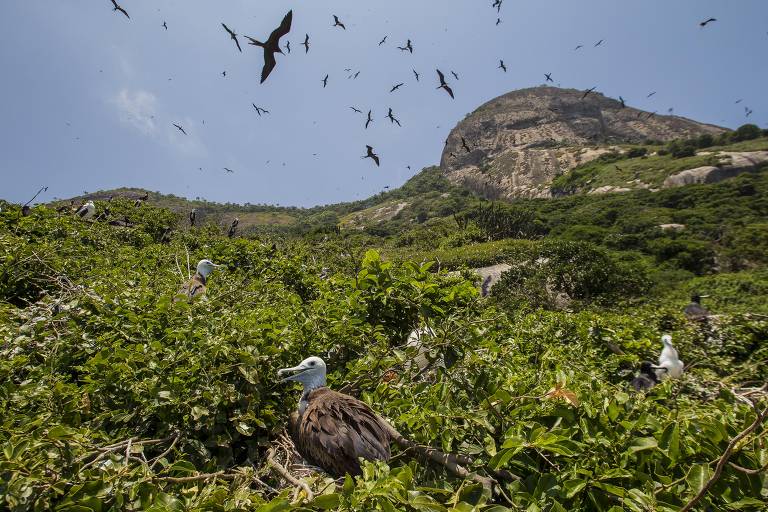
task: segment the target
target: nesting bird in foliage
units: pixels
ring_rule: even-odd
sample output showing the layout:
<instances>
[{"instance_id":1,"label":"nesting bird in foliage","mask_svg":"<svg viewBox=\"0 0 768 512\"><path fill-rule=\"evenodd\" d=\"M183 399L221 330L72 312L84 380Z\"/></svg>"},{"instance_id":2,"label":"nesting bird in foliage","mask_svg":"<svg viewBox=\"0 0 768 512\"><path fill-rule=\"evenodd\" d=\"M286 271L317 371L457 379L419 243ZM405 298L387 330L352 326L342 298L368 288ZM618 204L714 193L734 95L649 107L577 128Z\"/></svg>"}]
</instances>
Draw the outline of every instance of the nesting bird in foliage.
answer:
<instances>
[{"instance_id":1,"label":"nesting bird in foliage","mask_svg":"<svg viewBox=\"0 0 768 512\"><path fill-rule=\"evenodd\" d=\"M188 218L190 222L190 226L193 227L196 225L196 218L197 210L193 208L189 214Z\"/></svg>"},{"instance_id":2,"label":"nesting bird in foliage","mask_svg":"<svg viewBox=\"0 0 768 512\"><path fill-rule=\"evenodd\" d=\"M670 335L663 335L662 338L663 348L658 360L658 365L659 369L656 371L657 375L660 379L669 378L679 378L682 376L684 369L684 364L679 358L678 352L672 343L672 339Z\"/></svg>"},{"instance_id":3,"label":"nesting bird in foliage","mask_svg":"<svg viewBox=\"0 0 768 512\"><path fill-rule=\"evenodd\" d=\"M93 202L89 200L79 208L74 214L75 215L84 220L88 220L92 218L95 214L96 210L95 206Z\"/></svg>"},{"instance_id":4,"label":"nesting bird in foliage","mask_svg":"<svg viewBox=\"0 0 768 512\"><path fill-rule=\"evenodd\" d=\"M180 291L180 295L186 295L187 299L191 301L196 298L204 296L206 292L207 277L216 269L223 265L216 265L206 258L198 262L196 273L182 288Z\"/></svg>"},{"instance_id":5,"label":"nesting bird in foliage","mask_svg":"<svg viewBox=\"0 0 768 512\"><path fill-rule=\"evenodd\" d=\"M299 452L307 461L322 468L334 477L362 474L359 459L388 461L391 456L390 443L392 439L391 428L363 402L355 398L326 388L326 365L320 357L309 357L295 367L280 369L277 376L291 374L281 382L293 381L302 383L303 390L297 410L290 418L290 431Z\"/></svg>"},{"instance_id":6,"label":"nesting bird in foliage","mask_svg":"<svg viewBox=\"0 0 768 512\"><path fill-rule=\"evenodd\" d=\"M710 312L705 308L701 304L701 299L709 296L703 295L694 294L691 298L691 302L684 309L684 313L689 320L704 320L710 316Z\"/></svg>"},{"instance_id":7,"label":"nesting bird in foliage","mask_svg":"<svg viewBox=\"0 0 768 512\"><path fill-rule=\"evenodd\" d=\"M636 391L641 391L650 389L660 382L656 372L663 370L658 367L653 366L653 363L649 361L645 361L641 363L638 375L632 380L631 384Z\"/></svg>"},{"instance_id":8,"label":"nesting bird in foliage","mask_svg":"<svg viewBox=\"0 0 768 512\"><path fill-rule=\"evenodd\" d=\"M233 238L235 236L237 227L239 223L239 218L235 217L232 222L229 228L228 232L228 236L229 238Z\"/></svg>"}]
</instances>

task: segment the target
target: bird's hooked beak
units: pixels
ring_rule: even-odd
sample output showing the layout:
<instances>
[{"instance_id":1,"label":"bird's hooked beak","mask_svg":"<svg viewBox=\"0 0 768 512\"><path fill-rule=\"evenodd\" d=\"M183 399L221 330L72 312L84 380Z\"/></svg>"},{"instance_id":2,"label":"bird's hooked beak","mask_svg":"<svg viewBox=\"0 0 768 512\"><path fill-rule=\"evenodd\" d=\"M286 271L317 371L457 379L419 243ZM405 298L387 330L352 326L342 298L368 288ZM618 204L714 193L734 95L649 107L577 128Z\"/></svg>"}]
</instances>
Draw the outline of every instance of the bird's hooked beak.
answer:
<instances>
[{"instance_id":1,"label":"bird's hooked beak","mask_svg":"<svg viewBox=\"0 0 768 512\"><path fill-rule=\"evenodd\" d=\"M279 369L277 373L278 377L283 376L287 374L294 374L286 377L279 382L284 383L290 381L297 381L297 377L309 368L306 365L300 364L294 367L288 368Z\"/></svg>"}]
</instances>

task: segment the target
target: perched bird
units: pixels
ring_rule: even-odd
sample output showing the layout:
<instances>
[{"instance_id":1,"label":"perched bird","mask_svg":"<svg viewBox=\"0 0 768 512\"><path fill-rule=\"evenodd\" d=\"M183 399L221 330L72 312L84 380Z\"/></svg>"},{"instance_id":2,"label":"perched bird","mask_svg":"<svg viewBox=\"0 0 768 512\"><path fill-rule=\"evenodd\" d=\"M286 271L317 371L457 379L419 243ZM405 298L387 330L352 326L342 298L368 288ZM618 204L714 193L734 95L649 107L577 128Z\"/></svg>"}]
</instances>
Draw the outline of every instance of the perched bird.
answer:
<instances>
[{"instance_id":1,"label":"perched bird","mask_svg":"<svg viewBox=\"0 0 768 512\"><path fill-rule=\"evenodd\" d=\"M383 45L386 41L388 36L385 35L383 39L378 43L378 47L379 46Z\"/></svg>"},{"instance_id":2,"label":"perched bird","mask_svg":"<svg viewBox=\"0 0 768 512\"><path fill-rule=\"evenodd\" d=\"M414 69L412 69L414 75L417 82L418 82L420 78L420 74Z\"/></svg>"},{"instance_id":3,"label":"perched bird","mask_svg":"<svg viewBox=\"0 0 768 512\"><path fill-rule=\"evenodd\" d=\"M395 91L404 85L404 83L399 83L395 85L394 85L389 92L391 93Z\"/></svg>"},{"instance_id":4,"label":"perched bird","mask_svg":"<svg viewBox=\"0 0 768 512\"><path fill-rule=\"evenodd\" d=\"M401 126L401 124L399 120L394 117L392 109L390 107L388 113L386 117L390 119L391 123L395 123L399 126Z\"/></svg>"},{"instance_id":5,"label":"perched bird","mask_svg":"<svg viewBox=\"0 0 768 512\"><path fill-rule=\"evenodd\" d=\"M442 72L438 69L437 68L438 79L439 77L440 84L437 89L443 88L441 89L443 89L449 94L451 98L454 98L454 94L452 90L447 84L445 81L445 78Z\"/></svg>"},{"instance_id":6,"label":"perched bird","mask_svg":"<svg viewBox=\"0 0 768 512\"><path fill-rule=\"evenodd\" d=\"M619 100L621 104L621 108L625 108L626 107L625 102L625 100L620 96L619 95Z\"/></svg>"},{"instance_id":7,"label":"perched bird","mask_svg":"<svg viewBox=\"0 0 768 512\"><path fill-rule=\"evenodd\" d=\"M303 43L301 43L304 47L305 45L305 54L308 53L309 49L309 38L308 34L305 34L305 39Z\"/></svg>"},{"instance_id":8,"label":"perched bird","mask_svg":"<svg viewBox=\"0 0 768 512\"><path fill-rule=\"evenodd\" d=\"M115 1L117 0L111 0L111 1L113 5L113 11L118 11L125 15L129 20L131 18L130 17L126 10Z\"/></svg>"},{"instance_id":9,"label":"perched bird","mask_svg":"<svg viewBox=\"0 0 768 512\"><path fill-rule=\"evenodd\" d=\"M266 42L261 42L251 37L245 36L249 40L249 44L263 48L264 56L264 64L261 76L261 84L265 81L276 65L275 53L284 54L279 43L280 38L289 33L292 21L292 9L284 17L279 27L273 30ZM305 41L308 52L308 34Z\"/></svg>"},{"instance_id":10,"label":"perched bird","mask_svg":"<svg viewBox=\"0 0 768 512\"><path fill-rule=\"evenodd\" d=\"M587 90L586 90L581 98L582 100L584 99L597 88L595 87L593 87Z\"/></svg>"},{"instance_id":11,"label":"perched bird","mask_svg":"<svg viewBox=\"0 0 768 512\"><path fill-rule=\"evenodd\" d=\"M261 108L252 103L252 105L257 112L257 113L260 117L262 114L263 113L267 114L271 113L267 110L263 108Z\"/></svg>"},{"instance_id":12,"label":"perched bird","mask_svg":"<svg viewBox=\"0 0 768 512\"><path fill-rule=\"evenodd\" d=\"M196 218L197 210L193 208L190 213L189 212L188 218L190 222L190 226L193 227L196 225Z\"/></svg>"},{"instance_id":13,"label":"perched bird","mask_svg":"<svg viewBox=\"0 0 768 512\"><path fill-rule=\"evenodd\" d=\"M187 135L187 134L183 128L183 127L177 124L173 123L172 123L174 127L176 127L179 131L185 135Z\"/></svg>"},{"instance_id":14,"label":"perched bird","mask_svg":"<svg viewBox=\"0 0 768 512\"><path fill-rule=\"evenodd\" d=\"M146 193L138 198L138 199L142 201L147 201L149 196L149 192L144 192Z\"/></svg>"},{"instance_id":15,"label":"perched bird","mask_svg":"<svg viewBox=\"0 0 768 512\"><path fill-rule=\"evenodd\" d=\"M409 51L412 55L413 51L413 47L410 39L408 39L406 45L403 47L397 47L402 51Z\"/></svg>"},{"instance_id":16,"label":"perched bird","mask_svg":"<svg viewBox=\"0 0 768 512\"><path fill-rule=\"evenodd\" d=\"M631 384L636 391L642 391L650 389L660 382L659 381L656 371L660 371L660 368L654 366L652 362L648 361L645 361L641 363L639 374L632 379Z\"/></svg>"},{"instance_id":17,"label":"perched bird","mask_svg":"<svg viewBox=\"0 0 768 512\"><path fill-rule=\"evenodd\" d=\"M377 167L380 165L380 161L378 155L377 155L373 152L373 148L369 145L366 145L367 150L367 154L361 158L363 158L363 159L367 158L371 158L375 163Z\"/></svg>"},{"instance_id":18,"label":"perched bird","mask_svg":"<svg viewBox=\"0 0 768 512\"><path fill-rule=\"evenodd\" d=\"M345 30L346 28L345 26L339 19L336 15L333 15L334 20L334 24L331 26L338 26Z\"/></svg>"},{"instance_id":19,"label":"perched bird","mask_svg":"<svg viewBox=\"0 0 768 512\"><path fill-rule=\"evenodd\" d=\"M278 376L288 375L281 382L295 381L303 384L303 391L296 412L291 416L289 428L299 453L310 463L322 468L334 477L340 477L346 474L357 475L362 474L359 459L388 461L390 457L391 427L375 414L367 404L350 396L326 388L326 364L318 357L309 357L295 367L279 369Z\"/></svg>"},{"instance_id":20,"label":"perched bird","mask_svg":"<svg viewBox=\"0 0 768 512\"><path fill-rule=\"evenodd\" d=\"M684 308L684 315L690 320L695 320L699 321L704 320L710 316L710 312L701 305L701 299L709 296L694 294L691 298L691 302Z\"/></svg>"},{"instance_id":21,"label":"perched bird","mask_svg":"<svg viewBox=\"0 0 768 512\"><path fill-rule=\"evenodd\" d=\"M327 73L323 80L321 80L323 83L323 88L326 88L329 76Z\"/></svg>"},{"instance_id":22,"label":"perched bird","mask_svg":"<svg viewBox=\"0 0 768 512\"><path fill-rule=\"evenodd\" d=\"M602 39L600 40L593 46L596 47L600 46L603 42L604 40Z\"/></svg>"},{"instance_id":23,"label":"perched bird","mask_svg":"<svg viewBox=\"0 0 768 512\"><path fill-rule=\"evenodd\" d=\"M700 27L704 27L708 25L709 23L717 21L717 19L715 18L710 18L706 20L699 23Z\"/></svg>"},{"instance_id":24,"label":"perched bird","mask_svg":"<svg viewBox=\"0 0 768 512\"><path fill-rule=\"evenodd\" d=\"M367 119L365 125L365 129L367 129L369 125L373 120L372 116L372 112L370 109L367 115Z\"/></svg>"},{"instance_id":25,"label":"perched bird","mask_svg":"<svg viewBox=\"0 0 768 512\"><path fill-rule=\"evenodd\" d=\"M29 205L26 204L22 206L21 211L22 216L25 217L29 216L31 209Z\"/></svg>"},{"instance_id":26,"label":"perched bird","mask_svg":"<svg viewBox=\"0 0 768 512\"><path fill-rule=\"evenodd\" d=\"M551 77L551 73L545 73L545 82L553 82L552 78Z\"/></svg>"},{"instance_id":27,"label":"perched bird","mask_svg":"<svg viewBox=\"0 0 768 512\"><path fill-rule=\"evenodd\" d=\"M363 113L362 111L358 109L353 106L349 107L351 109L355 112L358 113Z\"/></svg>"},{"instance_id":28,"label":"perched bird","mask_svg":"<svg viewBox=\"0 0 768 512\"><path fill-rule=\"evenodd\" d=\"M93 202L89 200L79 208L75 211L74 215L84 220L88 220L92 218L95 214L96 210L95 206Z\"/></svg>"},{"instance_id":29,"label":"perched bird","mask_svg":"<svg viewBox=\"0 0 768 512\"><path fill-rule=\"evenodd\" d=\"M459 76L453 71L451 71L451 73L453 76L457 81L459 80Z\"/></svg>"},{"instance_id":30,"label":"perched bird","mask_svg":"<svg viewBox=\"0 0 768 512\"><path fill-rule=\"evenodd\" d=\"M658 360L658 364L659 368L656 372L659 379L671 378L676 379L682 376L684 369L684 364L679 358L677 350L672 343L672 339L670 335L663 335L662 338L663 348Z\"/></svg>"},{"instance_id":31,"label":"perched bird","mask_svg":"<svg viewBox=\"0 0 768 512\"><path fill-rule=\"evenodd\" d=\"M239 218L235 217L230 225L228 232L228 236L229 238L233 238L235 236L237 227L239 223Z\"/></svg>"},{"instance_id":32,"label":"perched bird","mask_svg":"<svg viewBox=\"0 0 768 512\"><path fill-rule=\"evenodd\" d=\"M503 60L500 60L500 63L497 69L502 69L506 74L507 70L507 69L505 65Z\"/></svg>"},{"instance_id":33,"label":"perched bird","mask_svg":"<svg viewBox=\"0 0 768 512\"><path fill-rule=\"evenodd\" d=\"M241 47L237 38L237 34L235 32L228 28L226 24L222 23L221 24L222 26L230 36L230 37L235 43L239 51L242 52L242 51Z\"/></svg>"},{"instance_id":34,"label":"perched bird","mask_svg":"<svg viewBox=\"0 0 768 512\"><path fill-rule=\"evenodd\" d=\"M168 28L167 23L164 21L162 26L165 28L166 31Z\"/></svg>"},{"instance_id":35,"label":"perched bird","mask_svg":"<svg viewBox=\"0 0 768 512\"><path fill-rule=\"evenodd\" d=\"M220 267L223 265L217 265L206 259L204 259L199 261L197 266L196 273L179 291L179 295L185 295L189 301L205 295L206 291L207 278L215 269Z\"/></svg>"}]
</instances>

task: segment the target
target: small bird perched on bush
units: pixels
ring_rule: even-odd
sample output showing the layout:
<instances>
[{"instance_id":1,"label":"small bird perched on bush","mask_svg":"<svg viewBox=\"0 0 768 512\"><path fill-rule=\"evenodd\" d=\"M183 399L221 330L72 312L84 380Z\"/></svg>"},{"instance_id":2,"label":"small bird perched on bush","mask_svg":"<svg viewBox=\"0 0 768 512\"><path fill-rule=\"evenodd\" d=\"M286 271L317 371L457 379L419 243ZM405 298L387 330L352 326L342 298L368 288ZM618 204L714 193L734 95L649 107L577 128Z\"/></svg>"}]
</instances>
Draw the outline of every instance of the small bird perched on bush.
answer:
<instances>
[{"instance_id":1,"label":"small bird perched on bush","mask_svg":"<svg viewBox=\"0 0 768 512\"><path fill-rule=\"evenodd\" d=\"M658 362L659 369L656 373L660 379L671 378L679 378L682 376L684 369L684 364L679 358L677 350L672 344L672 339L670 335L663 335L662 337L663 349L659 357Z\"/></svg>"},{"instance_id":2,"label":"small bird perched on bush","mask_svg":"<svg viewBox=\"0 0 768 512\"><path fill-rule=\"evenodd\" d=\"M636 391L641 391L650 389L660 382L657 373L664 370L663 368L653 366L653 363L649 361L645 361L641 363L638 375L631 381L631 384Z\"/></svg>"},{"instance_id":3,"label":"small bird perched on bush","mask_svg":"<svg viewBox=\"0 0 768 512\"><path fill-rule=\"evenodd\" d=\"M710 312L705 308L701 304L701 299L709 296L703 295L694 294L691 298L691 303L687 305L684 309L684 313L689 320L704 320L710 316Z\"/></svg>"},{"instance_id":4,"label":"small bird perched on bush","mask_svg":"<svg viewBox=\"0 0 768 512\"><path fill-rule=\"evenodd\" d=\"M93 202L89 200L84 204L73 214L84 220L88 220L92 218L95 214L96 210L95 206Z\"/></svg>"},{"instance_id":5,"label":"small bird perched on bush","mask_svg":"<svg viewBox=\"0 0 768 512\"><path fill-rule=\"evenodd\" d=\"M191 301L206 294L206 289L207 277L217 268L222 267L222 265L216 265L207 259L203 259L198 263L195 275L182 288L179 293L181 295L186 295L187 299Z\"/></svg>"}]
</instances>

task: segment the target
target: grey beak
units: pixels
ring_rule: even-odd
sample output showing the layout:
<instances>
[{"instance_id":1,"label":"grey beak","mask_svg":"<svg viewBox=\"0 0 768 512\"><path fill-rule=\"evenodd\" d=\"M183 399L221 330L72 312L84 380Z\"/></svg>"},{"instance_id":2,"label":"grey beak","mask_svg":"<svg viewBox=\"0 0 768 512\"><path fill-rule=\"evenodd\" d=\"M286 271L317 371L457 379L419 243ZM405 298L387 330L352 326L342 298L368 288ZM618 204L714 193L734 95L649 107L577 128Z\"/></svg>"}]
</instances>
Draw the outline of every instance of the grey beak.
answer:
<instances>
[{"instance_id":1,"label":"grey beak","mask_svg":"<svg viewBox=\"0 0 768 512\"><path fill-rule=\"evenodd\" d=\"M283 368L278 370L277 374L278 378L284 375L293 373L294 374L289 376L281 380L280 382L283 383L294 380L295 376L301 371L305 369L305 368L299 365L299 366L288 368Z\"/></svg>"}]
</instances>

